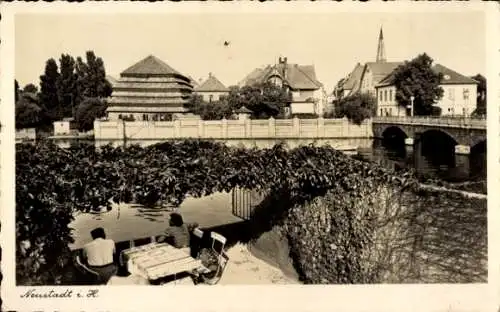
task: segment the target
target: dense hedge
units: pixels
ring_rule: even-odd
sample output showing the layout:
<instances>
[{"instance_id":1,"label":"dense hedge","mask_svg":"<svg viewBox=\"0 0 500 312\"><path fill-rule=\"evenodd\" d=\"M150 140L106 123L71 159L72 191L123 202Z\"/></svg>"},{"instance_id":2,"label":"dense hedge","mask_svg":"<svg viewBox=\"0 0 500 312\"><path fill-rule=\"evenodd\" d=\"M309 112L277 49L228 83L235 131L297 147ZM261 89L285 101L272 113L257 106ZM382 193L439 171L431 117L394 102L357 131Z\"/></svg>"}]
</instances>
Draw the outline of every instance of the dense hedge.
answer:
<instances>
[{"instance_id":1,"label":"dense hedge","mask_svg":"<svg viewBox=\"0 0 500 312\"><path fill-rule=\"evenodd\" d=\"M277 145L270 149L248 149L227 147L223 144L194 140L178 142L168 142L144 148L136 146L114 148L109 145L97 150L93 145L78 145L64 150L50 143L42 142L35 145L18 145L16 157L16 182L17 276L19 284L60 284L60 269L68 259L68 245L71 241L69 226L74 210L88 212L106 207L111 210L110 200L117 202L135 202L149 206L168 203L178 205L189 195L199 197L222 191L229 191L236 186L251 189L264 189L273 192L286 192L293 203L304 203L331 190L337 193L336 201L340 207L351 207L356 199L363 199L366 195L382 186L389 186L397 190L417 187L416 181L411 173L396 176L393 172L366 162L355 160L329 147L302 146L288 151L284 145ZM352 209L346 209L344 215L331 215L332 222L345 222L351 227L359 227L353 218ZM369 237L361 231L350 238L354 249L349 253L355 253ZM354 259L348 270L357 270Z\"/></svg>"}]
</instances>

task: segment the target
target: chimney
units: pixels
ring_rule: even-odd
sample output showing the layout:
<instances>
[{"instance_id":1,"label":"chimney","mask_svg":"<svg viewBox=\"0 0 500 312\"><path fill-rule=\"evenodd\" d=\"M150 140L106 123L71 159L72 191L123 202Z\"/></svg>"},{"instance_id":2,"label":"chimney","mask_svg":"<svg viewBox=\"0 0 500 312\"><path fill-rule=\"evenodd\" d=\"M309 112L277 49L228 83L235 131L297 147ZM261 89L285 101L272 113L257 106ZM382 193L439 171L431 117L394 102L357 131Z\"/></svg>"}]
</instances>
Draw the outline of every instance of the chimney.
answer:
<instances>
[{"instance_id":1,"label":"chimney","mask_svg":"<svg viewBox=\"0 0 500 312\"><path fill-rule=\"evenodd\" d=\"M282 65L283 63L283 70L282 68L283 74L282 72L283 76L283 79L286 80L287 80L287 57L284 57L283 60Z\"/></svg>"},{"instance_id":2,"label":"chimney","mask_svg":"<svg viewBox=\"0 0 500 312\"><path fill-rule=\"evenodd\" d=\"M209 72L209 78L213 77L212 76L212 72Z\"/></svg>"}]
</instances>

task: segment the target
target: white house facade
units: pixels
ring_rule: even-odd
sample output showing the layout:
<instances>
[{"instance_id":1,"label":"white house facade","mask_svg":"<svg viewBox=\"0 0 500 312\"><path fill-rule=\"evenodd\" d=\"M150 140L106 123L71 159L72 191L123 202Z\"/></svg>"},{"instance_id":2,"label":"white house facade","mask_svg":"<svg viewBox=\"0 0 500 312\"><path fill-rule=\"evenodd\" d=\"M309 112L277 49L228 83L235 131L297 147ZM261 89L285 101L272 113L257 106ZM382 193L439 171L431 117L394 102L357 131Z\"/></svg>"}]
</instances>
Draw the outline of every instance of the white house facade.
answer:
<instances>
[{"instance_id":1,"label":"white house facade","mask_svg":"<svg viewBox=\"0 0 500 312\"><path fill-rule=\"evenodd\" d=\"M460 74L440 64L435 64L432 69L437 73L442 74L442 79L439 86L444 90L442 98L435 103L435 106L440 107L442 116L470 116L477 106L477 82L470 78ZM392 73L385 78L376 86L377 94L377 116L407 116L409 113L408 109L398 104L396 100L396 88L394 84L394 79Z\"/></svg>"}]
</instances>

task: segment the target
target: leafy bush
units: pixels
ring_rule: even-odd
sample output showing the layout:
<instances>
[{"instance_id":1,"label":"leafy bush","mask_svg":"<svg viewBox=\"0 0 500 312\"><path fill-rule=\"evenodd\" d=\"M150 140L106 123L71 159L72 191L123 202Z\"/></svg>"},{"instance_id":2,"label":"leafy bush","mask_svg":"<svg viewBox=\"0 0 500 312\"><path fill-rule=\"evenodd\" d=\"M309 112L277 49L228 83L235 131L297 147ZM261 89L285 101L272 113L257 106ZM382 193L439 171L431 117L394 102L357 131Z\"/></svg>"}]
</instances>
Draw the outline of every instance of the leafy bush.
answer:
<instances>
[{"instance_id":1,"label":"leafy bush","mask_svg":"<svg viewBox=\"0 0 500 312\"><path fill-rule=\"evenodd\" d=\"M270 149L248 149L228 147L223 144L196 140L187 140L179 142L167 142L144 148L133 146L114 148L108 145L98 149L91 145L79 144L63 150L51 143L41 142L35 145L21 145L16 147L16 207L18 283L27 284L60 283L61 269L69 259L68 243L72 241L69 227L74 211L90 212L111 209L110 200L117 202L134 202L149 206L166 204L180 205L187 195L199 197L222 191L229 191L235 187L265 190L278 194L288 193L291 202L300 204L326 194L330 190L337 192L349 193L348 197L341 196L336 199L344 205L351 205L352 201L362 198L377 186L388 185L400 190L416 186L416 181L410 173L405 176L396 176L390 171L372 164L355 160L329 147L303 146L289 151L282 145L277 145Z\"/></svg>"},{"instance_id":2,"label":"leafy bush","mask_svg":"<svg viewBox=\"0 0 500 312\"><path fill-rule=\"evenodd\" d=\"M376 112L376 98L371 95L367 93L356 93L356 94L343 98L335 103L335 117L338 118L346 117L352 122L356 124L360 124L366 119L370 118L374 116Z\"/></svg>"},{"instance_id":3,"label":"leafy bush","mask_svg":"<svg viewBox=\"0 0 500 312\"><path fill-rule=\"evenodd\" d=\"M94 120L101 117L105 116L107 107L107 105L105 101L98 98L87 98L78 105L75 114L75 120L79 131L88 131L93 129L94 125Z\"/></svg>"}]
</instances>

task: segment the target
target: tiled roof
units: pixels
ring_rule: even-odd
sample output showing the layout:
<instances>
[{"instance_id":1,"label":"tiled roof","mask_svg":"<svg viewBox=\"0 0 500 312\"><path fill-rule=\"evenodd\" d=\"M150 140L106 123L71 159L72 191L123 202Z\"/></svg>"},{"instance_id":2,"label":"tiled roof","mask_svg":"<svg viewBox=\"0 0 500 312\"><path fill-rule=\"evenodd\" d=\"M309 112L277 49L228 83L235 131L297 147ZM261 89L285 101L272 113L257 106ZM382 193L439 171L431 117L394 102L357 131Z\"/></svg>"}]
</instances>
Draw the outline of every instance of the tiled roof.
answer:
<instances>
[{"instance_id":1,"label":"tiled roof","mask_svg":"<svg viewBox=\"0 0 500 312\"><path fill-rule=\"evenodd\" d=\"M443 75L443 79L441 80L440 84L444 85L445 84L477 84L477 82L471 78L467 77L452 70L440 64L435 64L432 68L436 73L440 73ZM389 74L379 82L378 87L382 86L386 86L390 85L394 83L394 71Z\"/></svg>"},{"instance_id":2,"label":"tiled roof","mask_svg":"<svg viewBox=\"0 0 500 312\"><path fill-rule=\"evenodd\" d=\"M361 79L361 78L364 68L360 63L357 63L355 67L343 84L343 89L346 90L351 90L358 86Z\"/></svg>"},{"instance_id":3,"label":"tiled roof","mask_svg":"<svg viewBox=\"0 0 500 312\"><path fill-rule=\"evenodd\" d=\"M269 65L265 68L257 68L255 69L246 76L243 80L238 83L239 86L242 87L246 85L252 84L257 82L259 77L260 78L263 74L266 69L267 71L270 66Z\"/></svg>"},{"instance_id":4,"label":"tiled roof","mask_svg":"<svg viewBox=\"0 0 500 312\"><path fill-rule=\"evenodd\" d=\"M441 80L441 84L477 84L477 82L471 78L467 77L452 70L440 64L436 64L432 67L434 71L442 74L443 75L443 79Z\"/></svg>"},{"instance_id":5,"label":"tiled roof","mask_svg":"<svg viewBox=\"0 0 500 312\"><path fill-rule=\"evenodd\" d=\"M208 92L212 91L217 92L225 92L229 91L229 89L213 75L209 73L209 78L196 88L195 91L200 92Z\"/></svg>"},{"instance_id":6,"label":"tiled roof","mask_svg":"<svg viewBox=\"0 0 500 312\"><path fill-rule=\"evenodd\" d=\"M251 84L259 82L263 82L273 76L285 77L287 83L291 89L306 89L317 90L323 85L316 79L315 69L313 65L283 64L282 63L271 66L269 65L264 68L257 68L248 75L245 78L240 84L240 86Z\"/></svg>"},{"instance_id":7,"label":"tiled roof","mask_svg":"<svg viewBox=\"0 0 500 312\"><path fill-rule=\"evenodd\" d=\"M367 70L369 68L372 73L373 80L373 84L376 85L381 81L388 75L394 71L399 65L403 65L405 63L401 62L370 62L366 63Z\"/></svg>"},{"instance_id":8,"label":"tiled roof","mask_svg":"<svg viewBox=\"0 0 500 312\"><path fill-rule=\"evenodd\" d=\"M133 65L121 73L121 75L127 75L131 76L136 75L173 75L171 74L181 75L180 73L158 58L152 55L151 55Z\"/></svg>"}]
</instances>

